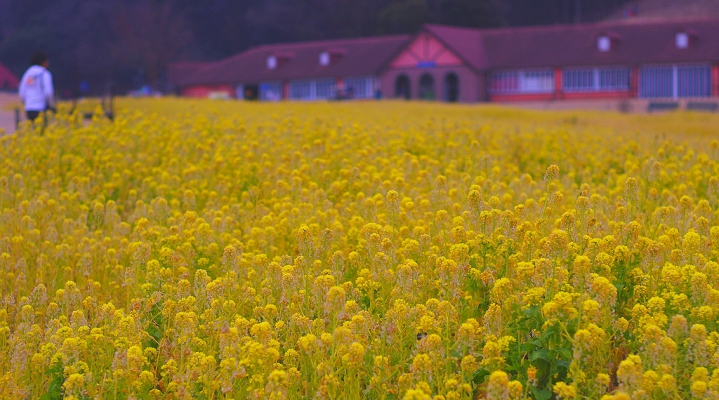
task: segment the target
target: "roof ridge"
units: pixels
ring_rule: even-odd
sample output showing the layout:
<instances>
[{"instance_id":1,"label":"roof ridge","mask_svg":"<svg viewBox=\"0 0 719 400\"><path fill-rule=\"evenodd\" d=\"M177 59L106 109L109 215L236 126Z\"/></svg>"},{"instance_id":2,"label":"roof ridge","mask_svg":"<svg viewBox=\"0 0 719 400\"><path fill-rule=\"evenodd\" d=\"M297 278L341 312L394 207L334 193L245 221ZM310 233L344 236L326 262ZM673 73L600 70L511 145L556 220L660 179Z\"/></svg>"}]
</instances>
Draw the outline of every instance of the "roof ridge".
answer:
<instances>
[{"instance_id":1,"label":"roof ridge","mask_svg":"<svg viewBox=\"0 0 719 400\"><path fill-rule=\"evenodd\" d=\"M263 44L249 48L246 51L263 48L268 48L288 46L299 47L310 47L325 44L325 45L335 43L355 43L394 40L398 40L407 39L413 35L407 34L399 34L397 35L369 36L365 37L345 38L327 39L308 41L287 42L268 44Z\"/></svg>"},{"instance_id":2,"label":"roof ridge","mask_svg":"<svg viewBox=\"0 0 719 400\"><path fill-rule=\"evenodd\" d=\"M476 32L480 32L487 29L495 29L493 28L474 28L470 27L458 26L439 24L435 24L430 23L422 25L425 26L423 27L430 28L451 29L456 30L460 30Z\"/></svg>"}]
</instances>

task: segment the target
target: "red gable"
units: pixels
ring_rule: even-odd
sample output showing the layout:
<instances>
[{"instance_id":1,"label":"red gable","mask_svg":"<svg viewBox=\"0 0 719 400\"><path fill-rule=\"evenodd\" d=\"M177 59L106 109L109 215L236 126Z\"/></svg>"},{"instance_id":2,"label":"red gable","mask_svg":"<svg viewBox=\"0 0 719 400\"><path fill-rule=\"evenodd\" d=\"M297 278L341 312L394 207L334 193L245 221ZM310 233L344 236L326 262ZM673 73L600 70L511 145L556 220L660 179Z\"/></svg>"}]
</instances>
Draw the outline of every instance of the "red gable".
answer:
<instances>
[{"instance_id":1,"label":"red gable","mask_svg":"<svg viewBox=\"0 0 719 400\"><path fill-rule=\"evenodd\" d=\"M402 67L413 67L426 68L438 66L450 66L461 65L462 61L449 49L433 36L428 33L423 32L414 39L410 44L390 65L395 68Z\"/></svg>"}]
</instances>

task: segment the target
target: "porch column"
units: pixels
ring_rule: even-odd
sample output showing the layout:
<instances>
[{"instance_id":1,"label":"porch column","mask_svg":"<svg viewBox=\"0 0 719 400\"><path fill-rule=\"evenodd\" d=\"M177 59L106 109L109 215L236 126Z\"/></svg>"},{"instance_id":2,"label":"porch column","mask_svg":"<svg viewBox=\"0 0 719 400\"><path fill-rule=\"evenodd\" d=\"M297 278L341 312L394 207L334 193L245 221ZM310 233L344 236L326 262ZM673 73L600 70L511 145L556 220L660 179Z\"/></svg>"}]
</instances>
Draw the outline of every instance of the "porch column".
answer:
<instances>
[{"instance_id":1,"label":"porch column","mask_svg":"<svg viewBox=\"0 0 719 400\"><path fill-rule=\"evenodd\" d=\"M563 91L562 84L563 86L562 77L562 70L559 66L554 69L555 87L555 93L554 97L557 99L563 99Z\"/></svg>"},{"instance_id":2,"label":"porch column","mask_svg":"<svg viewBox=\"0 0 719 400\"><path fill-rule=\"evenodd\" d=\"M629 97L634 98L639 97L639 71L640 71L638 66L636 66L631 69L630 74L630 78L629 86L630 90Z\"/></svg>"}]
</instances>

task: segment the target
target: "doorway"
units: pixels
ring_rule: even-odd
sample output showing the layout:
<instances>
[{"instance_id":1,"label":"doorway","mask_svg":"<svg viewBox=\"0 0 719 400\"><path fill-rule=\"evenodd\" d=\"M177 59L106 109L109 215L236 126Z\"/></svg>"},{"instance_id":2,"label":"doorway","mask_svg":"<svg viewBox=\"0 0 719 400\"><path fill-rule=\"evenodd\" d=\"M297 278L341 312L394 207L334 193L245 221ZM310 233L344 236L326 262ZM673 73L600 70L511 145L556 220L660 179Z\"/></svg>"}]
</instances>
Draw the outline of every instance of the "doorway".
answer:
<instances>
[{"instance_id":1,"label":"doorway","mask_svg":"<svg viewBox=\"0 0 719 400\"><path fill-rule=\"evenodd\" d=\"M444 79L444 101L451 102L458 102L459 80L457 74L453 72L449 72L451 73L447 73Z\"/></svg>"},{"instance_id":2,"label":"doorway","mask_svg":"<svg viewBox=\"0 0 719 400\"><path fill-rule=\"evenodd\" d=\"M395 87L395 98L402 98L407 100L411 98L410 86L410 82L408 76L403 74L396 78Z\"/></svg>"},{"instance_id":3,"label":"doorway","mask_svg":"<svg viewBox=\"0 0 719 400\"><path fill-rule=\"evenodd\" d=\"M435 82L433 76L429 74L424 74L420 77L419 86L419 98L425 100L433 100L436 98L435 89Z\"/></svg>"}]
</instances>

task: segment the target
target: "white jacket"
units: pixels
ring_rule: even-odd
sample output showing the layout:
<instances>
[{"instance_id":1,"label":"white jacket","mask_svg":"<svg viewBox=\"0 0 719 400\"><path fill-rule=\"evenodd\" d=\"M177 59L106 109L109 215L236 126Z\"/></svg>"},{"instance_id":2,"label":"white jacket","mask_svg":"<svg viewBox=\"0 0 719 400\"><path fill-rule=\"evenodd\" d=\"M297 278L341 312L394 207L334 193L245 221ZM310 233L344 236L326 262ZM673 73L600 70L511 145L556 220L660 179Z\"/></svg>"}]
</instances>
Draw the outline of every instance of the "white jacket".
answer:
<instances>
[{"instance_id":1,"label":"white jacket","mask_svg":"<svg viewBox=\"0 0 719 400\"><path fill-rule=\"evenodd\" d=\"M51 73L44 67L37 65L33 65L26 71L21 80L19 88L19 94L24 104L27 111L43 111L52 106L54 98L54 91Z\"/></svg>"}]
</instances>

